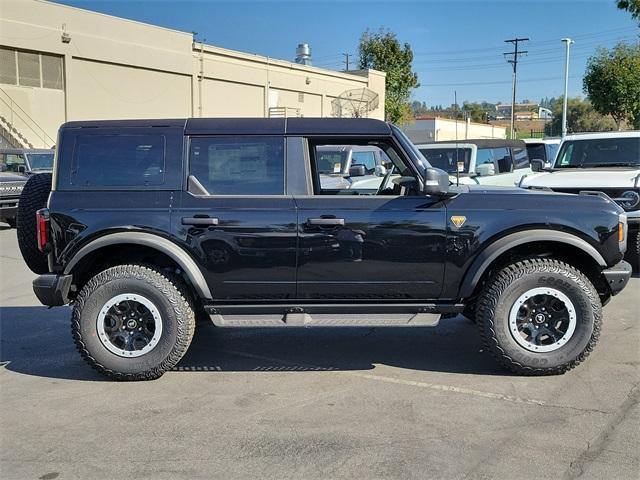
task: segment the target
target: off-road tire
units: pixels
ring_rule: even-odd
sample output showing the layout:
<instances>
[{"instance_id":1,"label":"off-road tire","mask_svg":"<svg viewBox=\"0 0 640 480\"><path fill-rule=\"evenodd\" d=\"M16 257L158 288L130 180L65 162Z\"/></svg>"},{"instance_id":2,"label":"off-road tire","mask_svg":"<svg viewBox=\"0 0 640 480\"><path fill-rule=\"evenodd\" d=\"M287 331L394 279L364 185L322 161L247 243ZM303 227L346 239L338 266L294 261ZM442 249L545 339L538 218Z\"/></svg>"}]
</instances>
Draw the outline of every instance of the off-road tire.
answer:
<instances>
[{"instance_id":1,"label":"off-road tire","mask_svg":"<svg viewBox=\"0 0 640 480\"><path fill-rule=\"evenodd\" d=\"M503 366L519 375L547 375L562 374L582 362L592 351L600 335L602 320L602 306L596 290L588 278L575 268L558 260L533 258L514 263L505 267L490 278L479 298L476 315L477 322L486 347ZM568 297L576 308L576 328L570 339L556 350L544 353L528 351L517 343L509 329L509 312L517 298L524 293L536 287L551 287L558 290Z\"/></svg>"},{"instance_id":2,"label":"off-road tire","mask_svg":"<svg viewBox=\"0 0 640 480\"><path fill-rule=\"evenodd\" d=\"M19 200L16 221L17 235L18 243L23 259L31 271L37 274L43 274L49 271L47 259L47 255L39 250L37 244L37 228L35 215L38 210L45 207L51 190L52 178L52 174L48 173L40 173L31 176L24 187Z\"/></svg>"},{"instance_id":3,"label":"off-road tire","mask_svg":"<svg viewBox=\"0 0 640 480\"><path fill-rule=\"evenodd\" d=\"M91 366L112 379L129 381L136 380L149 380L158 378L176 365L186 352L191 342L195 327L195 314L188 292L178 278L169 277L147 266L135 265L121 265L104 270L92 278L81 290L76 300L72 314L71 330L76 345L81 355ZM130 293L144 296L154 304L160 313L162 324L162 333L155 348L142 356L131 358L121 357L108 350L98 337L96 325L99 311L110 298L123 293Z\"/></svg>"}]
</instances>

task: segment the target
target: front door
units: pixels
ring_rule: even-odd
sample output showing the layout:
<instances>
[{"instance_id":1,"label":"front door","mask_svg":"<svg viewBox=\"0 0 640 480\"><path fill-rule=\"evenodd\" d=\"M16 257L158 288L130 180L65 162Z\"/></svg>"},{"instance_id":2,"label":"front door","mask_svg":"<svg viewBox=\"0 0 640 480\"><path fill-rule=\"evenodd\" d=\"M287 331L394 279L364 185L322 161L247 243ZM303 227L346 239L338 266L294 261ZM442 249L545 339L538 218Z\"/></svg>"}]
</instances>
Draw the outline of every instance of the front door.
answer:
<instances>
[{"instance_id":1,"label":"front door","mask_svg":"<svg viewBox=\"0 0 640 480\"><path fill-rule=\"evenodd\" d=\"M295 205L291 196L284 196L284 139L280 137L258 136L209 136L190 138L187 190L181 193L172 212L173 231L204 267L204 273L214 298L218 303L286 301L295 297L296 252L297 232Z\"/></svg>"},{"instance_id":2,"label":"front door","mask_svg":"<svg viewBox=\"0 0 640 480\"><path fill-rule=\"evenodd\" d=\"M376 184L366 180L358 190L357 178L350 179L356 187L337 190L330 184L325 189L322 176L317 174L314 164L315 150L329 140L312 141L309 149L314 181L314 195L295 197L298 213L299 244L298 253L298 297L303 300L328 302L355 299L363 303L381 301L389 302L423 300L437 298L442 288L446 238L445 206L437 199L422 195L412 187L410 177L414 175L397 148L383 142L375 142L389 161L385 167L386 175L378 177Z\"/></svg>"}]
</instances>

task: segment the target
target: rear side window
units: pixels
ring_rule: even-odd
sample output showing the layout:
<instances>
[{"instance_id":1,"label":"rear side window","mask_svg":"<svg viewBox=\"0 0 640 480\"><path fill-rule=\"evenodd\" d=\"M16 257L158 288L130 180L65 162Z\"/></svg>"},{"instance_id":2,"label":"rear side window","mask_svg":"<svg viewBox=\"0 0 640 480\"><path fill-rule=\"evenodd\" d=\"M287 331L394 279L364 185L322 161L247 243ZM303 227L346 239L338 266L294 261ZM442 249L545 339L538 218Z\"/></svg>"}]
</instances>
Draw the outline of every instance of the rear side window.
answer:
<instances>
[{"instance_id":1,"label":"rear side window","mask_svg":"<svg viewBox=\"0 0 640 480\"><path fill-rule=\"evenodd\" d=\"M84 186L113 187L129 187L163 185L165 176L165 137L161 135L87 135L77 135L74 150L70 179L71 185Z\"/></svg>"},{"instance_id":2,"label":"rear side window","mask_svg":"<svg viewBox=\"0 0 640 480\"><path fill-rule=\"evenodd\" d=\"M190 172L206 189L210 195L284 195L284 139L280 137L244 137L218 137L192 138L190 150Z\"/></svg>"}]
</instances>

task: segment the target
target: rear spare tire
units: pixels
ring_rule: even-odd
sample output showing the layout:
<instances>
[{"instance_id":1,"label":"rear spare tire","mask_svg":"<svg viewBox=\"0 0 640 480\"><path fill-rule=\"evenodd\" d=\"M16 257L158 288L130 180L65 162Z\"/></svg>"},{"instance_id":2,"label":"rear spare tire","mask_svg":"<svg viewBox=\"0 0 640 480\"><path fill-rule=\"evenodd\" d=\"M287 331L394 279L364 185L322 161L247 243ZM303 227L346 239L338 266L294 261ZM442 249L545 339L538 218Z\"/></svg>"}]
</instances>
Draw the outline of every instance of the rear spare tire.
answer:
<instances>
[{"instance_id":1,"label":"rear spare tire","mask_svg":"<svg viewBox=\"0 0 640 480\"><path fill-rule=\"evenodd\" d=\"M18 204L17 221L17 237L20 250L23 258L30 270L37 274L43 274L48 272L48 268L47 255L39 250L37 244L37 230L35 214L40 209L45 207L51 190L52 180L52 174L48 173L41 173L32 175L25 185Z\"/></svg>"}]
</instances>

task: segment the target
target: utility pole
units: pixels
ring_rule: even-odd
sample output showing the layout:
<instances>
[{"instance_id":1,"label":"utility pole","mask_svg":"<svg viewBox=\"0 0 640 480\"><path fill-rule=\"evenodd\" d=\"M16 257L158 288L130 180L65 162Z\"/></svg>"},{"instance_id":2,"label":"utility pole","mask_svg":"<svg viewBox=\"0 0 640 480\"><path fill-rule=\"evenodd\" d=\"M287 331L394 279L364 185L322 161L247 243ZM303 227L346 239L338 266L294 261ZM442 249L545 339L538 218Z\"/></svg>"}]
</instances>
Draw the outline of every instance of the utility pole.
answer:
<instances>
[{"instance_id":1,"label":"utility pole","mask_svg":"<svg viewBox=\"0 0 640 480\"><path fill-rule=\"evenodd\" d=\"M505 43L512 43L514 46L514 51L503 54L505 57L512 56L512 60L506 60L512 65L513 69L512 96L512 106L510 126L511 132L511 139L515 138L515 116L516 94L517 70L518 59L520 55L524 55L528 53L528 51L519 51L519 42L529 41L529 38L517 38L505 40Z\"/></svg>"},{"instance_id":2,"label":"utility pole","mask_svg":"<svg viewBox=\"0 0 640 480\"><path fill-rule=\"evenodd\" d=\"M349 57L352 55L348 53L344 53L342 54L345 58L346 71L349 71Z\"/></svg>"},{"instance_id":3,"label":"utility pole","mask_svg":"<svg viewBox=\"0 0 640 480\"><path fill-rule=\"evenodd\" d=\"M564 96L563 100L562 123L562 137L564 138L567 133L567 119L568 97L568 91L569 69L569 63L570 45L575 42L570 38L564 38L560 40L566 44L565 72L564 81Z\"/></svg>"}]
</instances>

